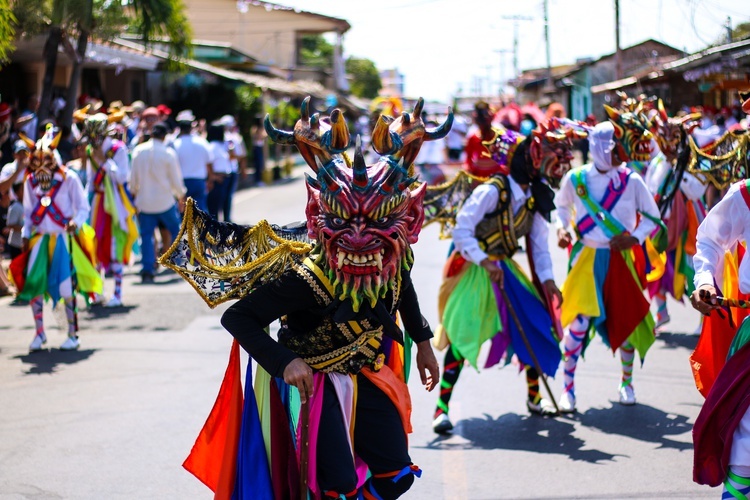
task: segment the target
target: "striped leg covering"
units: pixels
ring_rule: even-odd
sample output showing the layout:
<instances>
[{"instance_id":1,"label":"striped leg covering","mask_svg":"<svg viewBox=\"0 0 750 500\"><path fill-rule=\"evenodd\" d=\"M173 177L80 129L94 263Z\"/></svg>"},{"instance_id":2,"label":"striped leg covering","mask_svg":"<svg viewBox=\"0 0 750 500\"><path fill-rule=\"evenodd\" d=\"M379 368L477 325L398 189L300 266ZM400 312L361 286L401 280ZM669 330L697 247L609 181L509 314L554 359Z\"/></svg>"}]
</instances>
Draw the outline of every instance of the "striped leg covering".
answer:
<instances>
[{"instance_id":1,"label":"striped leg covering","mask_svg":"<svg viewBox=\"0 0 750 500\"><path fill-rule=\"evenodd\" d=\"M667 301L666 292L664 289L660 289L658 293L655 294L653 298L655 303L657 307L657 314L656 321L657 325L661 325L669 319L669 314L667 308Z\"/></svg>"},{"instance_id":2,"label":"striped leg covering","mask_svg":"<svg viewBox=\"0 0 750 500\"><path fill-rule=\"evenodd\" d=\"M112 270L115 288L114 289L114 297L121 300L122 296L122 289L123 269L123 265L118 262L112 262L111 266L111 270Z\"/></svg>"},{"instance_id":3,"label":"striped leg covering","mask_svg":"<svg viewBox=\"0 0 750 500\"><path fill-rule=\"evenodd\" d=\"M633 365L635 353L634 347L630 342L626 341L620 346L620 355L622 367L622 374L621 387L632 386L632 381Z\"/></svg>"},{"instance_id":4,"label":"striped leg covering","mask_svg":"<svg viewBox=\"0 0 750 500\"><path fill-rule=\"evenodd\" d=\"M734 473L730 470L724 482L724 487L721 499L724 500L731 500L733 499L746 500L750 494L750 477L744 477Z\"/></svg>"},{"instance_id":5,"label":"striped leg covering","mask_svg":"<svg viewBox=\"0 0 750 500\"><path fill-rule=\"evenodd\" d=\"M536 369L527 366L525 372L526 370L526 377L528 393L528 401L533 404L539 404L542 398L539 392L539 375Z\"/></svg>"},{"instance_id":6,"label":"striped leg covering","mask_svg":"<svg viewBox=\"0 0 750 500\"><path fill-rule=\"evenodd\" d=\"M589 318L585 317L579 315L572 323L567 334L564 338L565 357L564 366L564 393L570 393L575 398L575 390L574 379L577 363L582 351L584 340L588 330L589 322Z\"/></svg>"},{"instance_id":7,"label":"striped leg covering","mask_svg":"<svg viewBox=\"0 0 750 500\"><path fill-rule=\"evenodd\" d=\"M35 323L36 336L42 336L44 339L45 333L44 329L43 312L43 307L44 301L43 296L39 296L34 298L30 301L31 308Z\"/></svg>"},{"instance_id":8,"label":"striped leg covering","mask_svg":"<svg viewBox=\"0 0 750 500\"><path fill-rule=\"evenodd\" d=\"M65 305L65 309L68 325L68 336L73 338L77 338L76 326L75 321L75 312L74 297L69 297L64 299Z\"/></svg>"},{"instance_id":9,"label":"striped leg covering","mask_svg":"<svg viewBox=\"0 0 750 500\"><path fill-rule=\"evenodd\" d=\"M464 359L455 353L450 345L445 356L443 374L440 386L440 393L433 419L440 415L449 411L449 402L451 398L454 386L458 379L464 363Z\"/></svg>"}]
</instances>

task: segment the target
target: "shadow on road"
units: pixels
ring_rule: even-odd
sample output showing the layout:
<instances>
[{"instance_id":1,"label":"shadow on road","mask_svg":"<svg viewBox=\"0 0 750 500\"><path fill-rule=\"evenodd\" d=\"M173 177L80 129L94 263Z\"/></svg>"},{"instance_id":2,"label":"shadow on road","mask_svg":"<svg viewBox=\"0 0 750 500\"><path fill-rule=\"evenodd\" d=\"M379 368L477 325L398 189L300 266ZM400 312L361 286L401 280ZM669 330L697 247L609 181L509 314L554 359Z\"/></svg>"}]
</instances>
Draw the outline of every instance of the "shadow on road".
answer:
<instances>
[{"instance_id":1,"label":"shadow on road","mask_svg":"<svg viewBox=\"0 0 750 500\"><path fill-rule=\"evenodd\" d=\"M658 342L662 342L665 347L673 349L678 348L683 348L691 351L695 349L699 336L691 334L679 333L671 333L666 332L657 334L656 341Z\"/></svg>"},{"instance_id":2,"label":"shadow on road","mask_svg":"<svg viewBox=\"0 0 750 500\"><path fill-rule=\"evenodd\" d=\"M461 448L468 449L498 449L524 451L549 454L558 454L568 456L573 460L594 463L613 460L617 456L597 450L584 450L585 441L572 435L575 429L574 424L563 419L549 418L508 413L495 419L485 414L484 418L472 418L458 421L452 435L436 437L433 441L427 444L426 448L440 450ZM456 441L452 436L461 436Z\"/></svg>"},{"instance_id":3,"label":"shadow on road","mask_svg":"<svg viewBox=\"0 0 750 500\"><path fill-rule=\"evenodd\" d=\"M138 308L138 305L125 305L127 306L113 307L105 307L99 306L88 309L85 319L89 320L104 319L129 313L132 310Z\"/></svg>"},{"instance_id":4,"label":"shadow on road","mask_svg":"<svg viewBox=\"0 0 750 500\"><path fill-rule=\"evenodd\" d=\"M24 366L30 365L28 369L23 373L27 375L48 374L54 373L59 365L72 365L87 359L95 353L97 349L91 349L71 351L64 351L57 349L50 349L23 355L14 356L12 359L17 359L21 360Z\"/></svg>"},{"instance_id":5,"label":"shadow on road","mask_svg":"<svg viewBox=\"0 0 750 500\"><path fill-rule=\"evenodd\" d=\"M641 403L631 407L624 407L614 402L610 408L592 408L583 413L574 414L573 418L586 427L598 429L605 433L620 435L641 441L657 443L662 448L669 448L684 451L693 450L692 439L688 442L676 441L667 437L685 434L692 431L692 425L688 423L688 417L679 414L669 413Z\"/></svg>"},{"instance_id":6,"label":"shadow on road","mask_svg":"<svg viewBox=\"0 0 750 500\"><path fill-rule=\"evenodd\" d=\"M183 280L180 276L173 273L166 273L158 275L160 279L156 279L150 283L135 282L132 286L139 286L137 287L146 286L160 286L173 284L182 282ZM168 279L161 279L161 276L165 276L168 275L172 276Z\"/></svg>"}]
</instances>

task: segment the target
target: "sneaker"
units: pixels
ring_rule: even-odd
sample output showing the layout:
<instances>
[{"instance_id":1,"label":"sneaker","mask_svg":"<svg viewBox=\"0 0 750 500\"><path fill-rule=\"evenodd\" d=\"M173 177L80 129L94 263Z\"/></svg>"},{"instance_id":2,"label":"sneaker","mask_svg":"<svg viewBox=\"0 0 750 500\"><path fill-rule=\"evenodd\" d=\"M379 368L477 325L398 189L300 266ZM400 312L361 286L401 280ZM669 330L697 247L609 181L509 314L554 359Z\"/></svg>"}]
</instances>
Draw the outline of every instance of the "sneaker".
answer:
<instances>
[{"instance_id":1,"label":"sneaker","mask_svg":"<svg viewBox=\"0 0 750 500\"><path fill-rule=\"evenodd\" d=\"M447 434L453 429L453 425L450 420L446 413L442 413L434 419L433 424L433 429L435 433L440 434Z\"/></svg>"},{"instance_id":2,"label":"sneaker","mask_svg":"<svg viewBox=\"0 0 750 500\"><path fill-rule=\"evenodd\" d=\"M620 386L619 391L619 400L620 404L628 406L634 405L636 404L636 400L632 384L625 386Z\"/></svg>"},{"instance_id":3,"label":"sneaker","mask_svg":"<svg viewBox=\"0 0 750 500\"><path fill-rule=\"evenodd\" d=\"M572 413L576 411L576 398L572 392L563 392L558 403L558 407L561 413Z\"/></svg>"},{"instance_id":4,"label":"sneaker","mask_svg":"<svg viewBox=\"0 0 750 500\"><path fill-rule=\"evenodd\" d=\"M545 398L541 398L538 403L533 403L527 399L527 408L530 413L545 416L552 416L557 415L557 411L551 401Z\"/></svg>"},{"instance_id":5,"label":"sneaker","mask_svg":"<svg viewBox=\"0 0 750 500\"><path fill-rule=\"evenodd\" d=\"M154 278L153 274L148 273L144 273L143 275L142 273L141 283L144 284L153 284L154 282Z\"/></svg>"},{"instance_id":6,"label":"sneaker","mask_svg":"<svg viewBox=\"0 0 750 500\"><path fill-rule=\"evenodd\" d=\"M668 313L664 313L666 314L657 314L656 322L654 327L654 331L658 333L664 330L661 327L665 325L670 322L670 317Z\"/></svg>"},{"instance_id":7,"label":"sneaker","mask_svg":"<svg viewBox=\"0 0 750 500\"><path fill-rule=\"evenodd\" d=\"M123 305L121 299L115 296L113 296L105 305L105 307L109 308L113 308L122 307Z\"/></svg>"},{"instance_id":8,"label":"sneaker","mask_svg":"<svg viewBox=\"0 0 750 500\"><path fill-rule=\"evenodd\" d=\"M42 346L47 342L46 334L42 333L35 336L32 342L29 347L29 352L34 352L42 350L43 348Z\"/></svg>"},{"instance_id":9,"label":"sneaker","mask_svg":"<svg viewBox=\"0 0 750 500\"><path fill-rule=\"evenodd\" d=\"M79 339L76 337L68 337L64 343L60 346L60 350L67 351L77 350L80 345Z\"/></svg>"},{"instance_id":10,"label":"sneaker","mask_svg":"<svg viewBox=\"0 0 750 500\"><path fill-rule=\"evenodd\" d=\"M105 304L105 299L104 295L96 293L94 293L93 298L90 303L91 306L100 306Z\"/></svg>"}]
</instances>

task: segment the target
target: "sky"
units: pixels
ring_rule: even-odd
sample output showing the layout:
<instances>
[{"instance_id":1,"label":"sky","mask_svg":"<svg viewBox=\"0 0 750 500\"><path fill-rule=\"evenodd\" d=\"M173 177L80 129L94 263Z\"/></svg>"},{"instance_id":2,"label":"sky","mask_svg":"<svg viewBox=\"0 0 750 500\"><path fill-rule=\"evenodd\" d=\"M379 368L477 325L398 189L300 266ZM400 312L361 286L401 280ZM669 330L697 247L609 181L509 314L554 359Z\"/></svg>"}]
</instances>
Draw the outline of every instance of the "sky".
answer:
<instances>
[{"instance_id":1,"label":"sky","mask_svg":"<svg viewBox=\"0 0 750 500\"><path fill-rule=\"evenodd\" d=\"M450 103L452 95L470 95L480 88L483 93L499 93L500 83L513 77L514 24L518 25L517 59L519 70L546 67L547 61L544 31L544 0L274 0L274 3L347 20L352 27L344 36L344 55L371 59L380 70L397 68L405 77L405 95L411 97L421 96L428 100ZM620 0L620 47L624 48L652 38L690 53L697 52L726 34L727 17L731 18L731 26L750 21L750 3L745 0ZM615 0L547 0L551 66L573 64L578 58L596 57L615 52ZM517 21L511 20L513 16L522 17Z\"/></svg>"}]
</instances>

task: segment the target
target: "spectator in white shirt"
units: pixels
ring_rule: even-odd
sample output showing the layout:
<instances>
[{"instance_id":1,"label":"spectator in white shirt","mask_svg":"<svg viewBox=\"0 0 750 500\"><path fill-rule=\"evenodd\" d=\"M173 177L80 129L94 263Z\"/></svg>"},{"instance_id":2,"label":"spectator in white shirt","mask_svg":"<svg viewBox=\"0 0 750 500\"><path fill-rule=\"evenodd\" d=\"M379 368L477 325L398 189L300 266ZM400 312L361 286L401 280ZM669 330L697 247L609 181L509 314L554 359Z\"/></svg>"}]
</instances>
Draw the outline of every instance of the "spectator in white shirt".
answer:
<instances>
[{"instance_id":1,"label":"spectator in white shirt","mask_svg":"<svg viewBox=\"0 0 750 500\"><path fill-rule=\"evenodd\" d=\"M181 134L174 141L172 145L177 155L188 197L192 197L195 201L197 207L203 211L207 211L207 193L211 189L210 182L213 171L213 155L207 141L192 132L195 117L191 110L184 110L177 114L177 123Z\"/></svg>"},{"instance_id":2,"label":"spectator in white shirt","mask_svg":"<svg viewBox=\"0 0 750 500\"><path fill-rule=\"evenodd\" d=\"M209 214L219 221L219 212L223 212L223 220L229 222L228 214L225 210L225 202L231 187L231 176L232 170L230 153L228 145L225 139L224 127L221 125L210 125L207 131L207 136L213 159L213 180L211 189L209 190L207 202Z\"/></svg>"},{"instance_id":3,"label":"spectator in white shirt","mask_svg":"<svg viewBox=\"0 0 750 500\"><path fill-rule=\"evenodd\" d=\"M138 214L141 232L142 268L141 274L143 283L152 283L154 270L156 263L153 235L158 223L163 224L171 234L171 238L175 238L179 232L180 220L176 202L179 202L180 210L184 210L184 204L186 191L176 153L165 146L163 141L169 131L165 123L158 123L151 129L151 139L136 147L133 154L130 188ZM171 242L162 242L164 248L169 248Z\"/></svg>"},{"instance_id":4,"label":"spectator in white shirt","mask_svg":"<svg viewBox=\"0 0 750 500\"><path fill-rule=\"evenodd\" d=\"M232 170L229 176L229 184L227 194L223 204L223 211L225 220L230 221L234 192L236 191L239 177L244 181L246 177L246 163L247 151L244 140L239 131L236 121L232 115L225 115L220 119L220 123L225 127L225 137L229 150Z\"/></svg>"}]
</instances>

